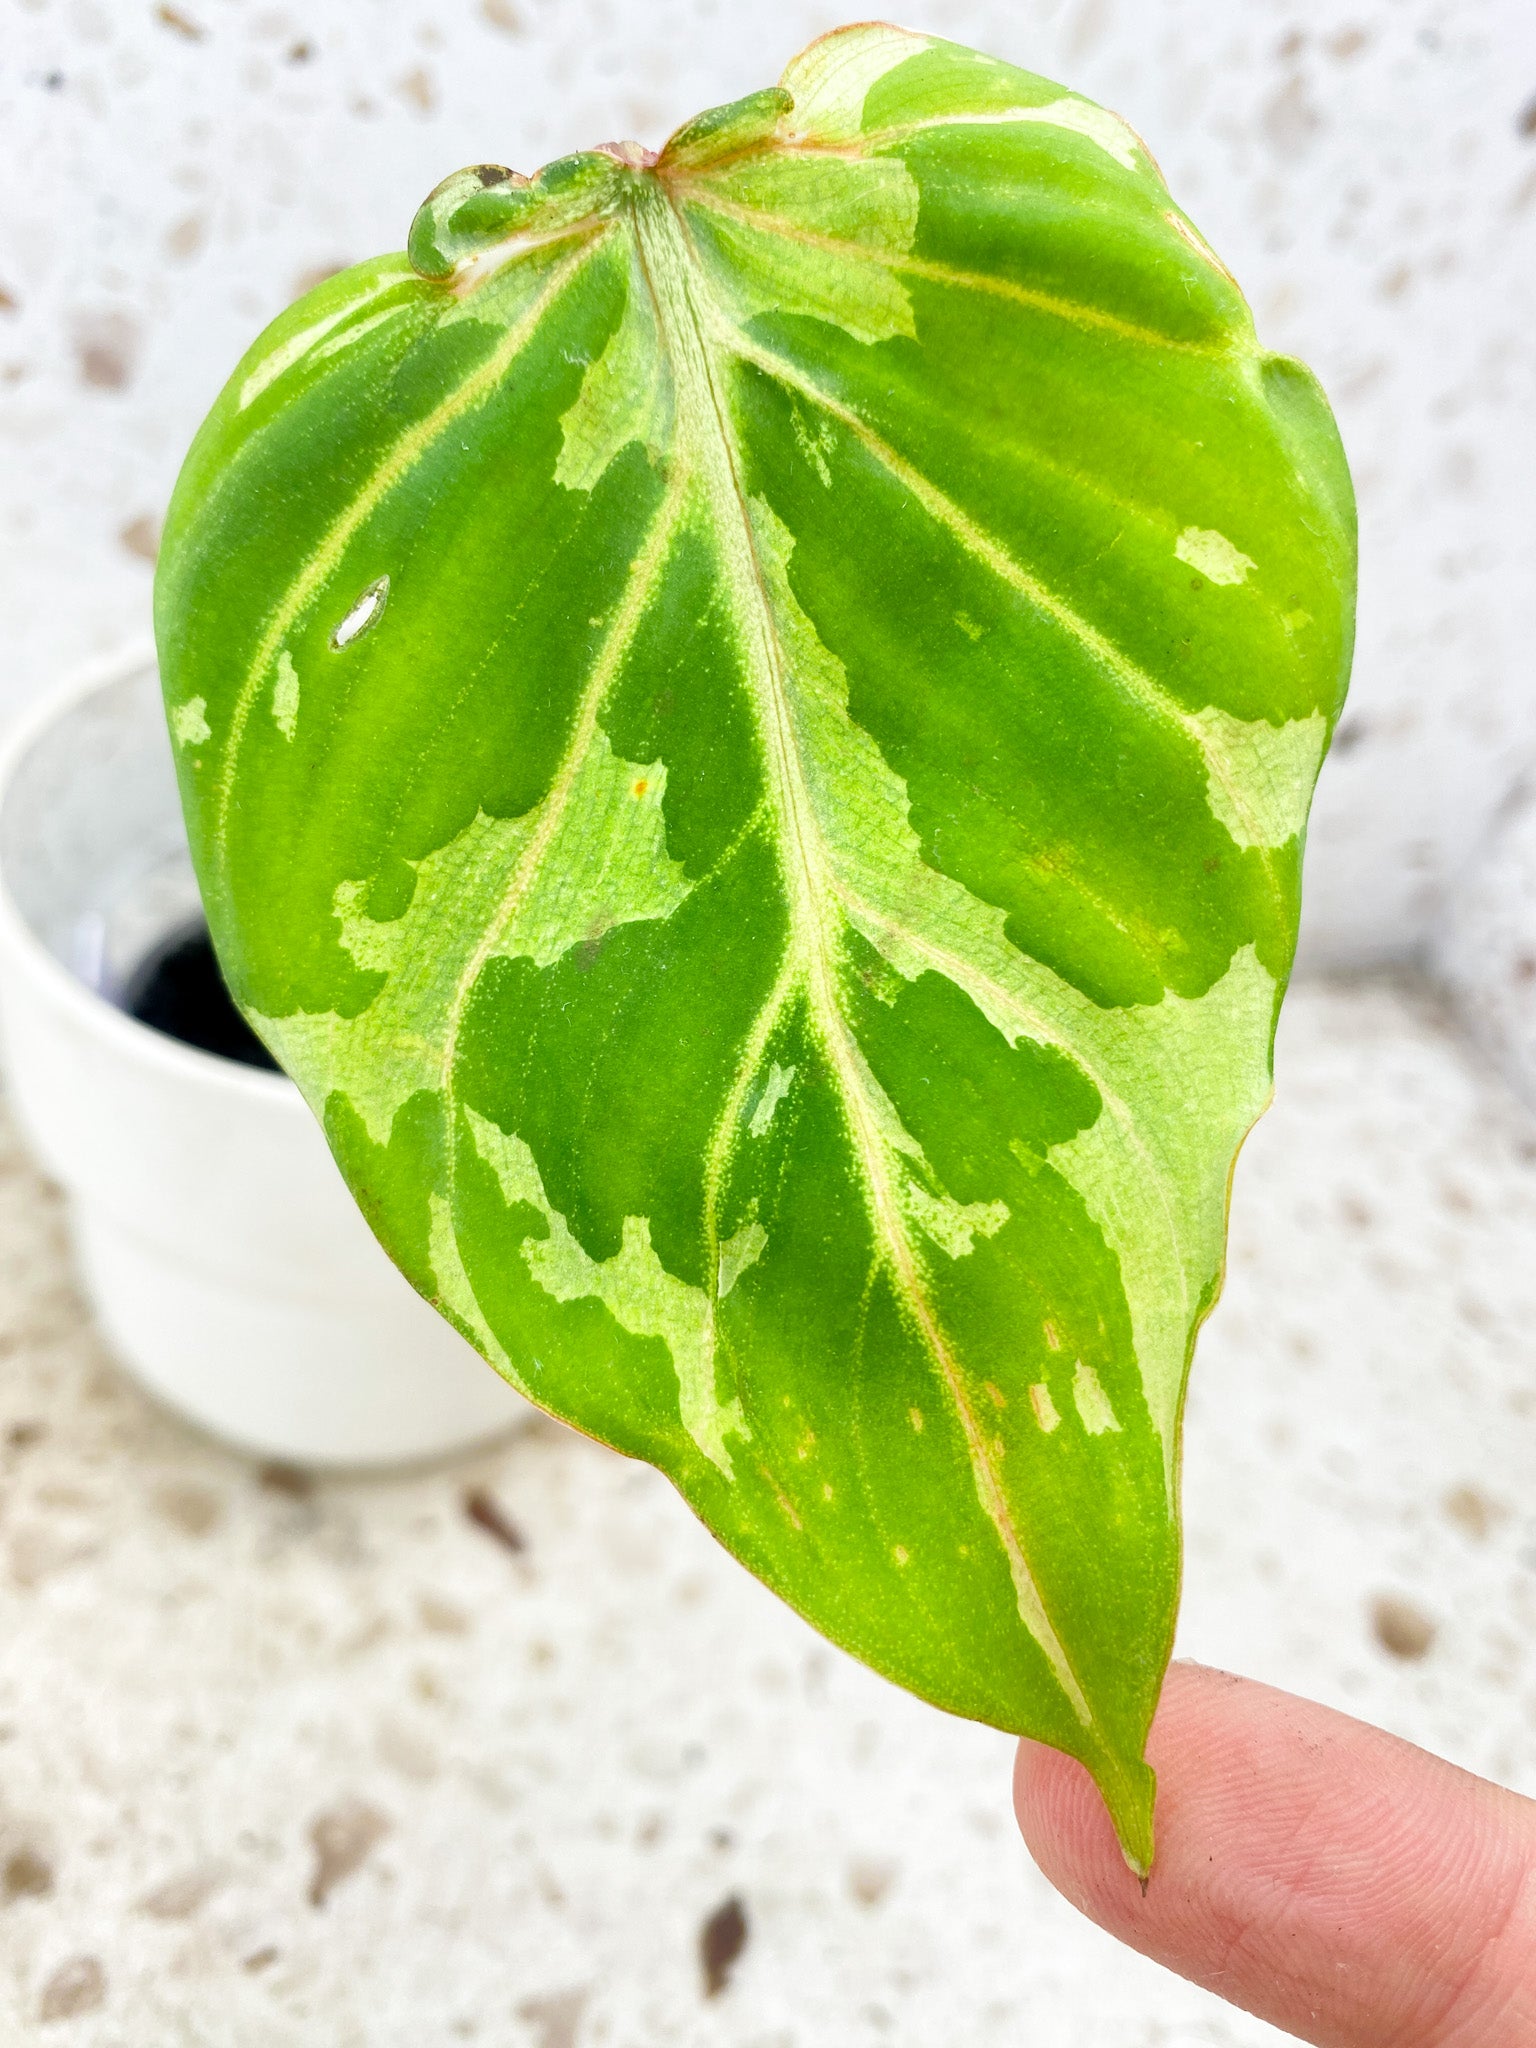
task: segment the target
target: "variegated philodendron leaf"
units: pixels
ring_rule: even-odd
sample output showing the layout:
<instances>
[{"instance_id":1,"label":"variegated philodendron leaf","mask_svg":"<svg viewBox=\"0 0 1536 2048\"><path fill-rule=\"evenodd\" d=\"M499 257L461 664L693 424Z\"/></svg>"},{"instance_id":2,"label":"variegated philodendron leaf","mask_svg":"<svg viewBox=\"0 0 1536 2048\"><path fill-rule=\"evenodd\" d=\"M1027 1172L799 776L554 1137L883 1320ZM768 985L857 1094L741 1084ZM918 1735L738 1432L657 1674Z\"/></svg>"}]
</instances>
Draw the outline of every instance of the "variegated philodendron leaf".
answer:
<instances>
[{"instance_id":1,"label":"variegated philodendron leaf","mask_svg":"<svg viewBox=\"0 0 1536 2048\"><path fill-rule=\"evenodd\" d=\"M863 25L815 43L772 89L687 124L656 158L629 144L562 159L531 180L488 166L451 177L422 208L409 248L326 282L272 325L237 369L187 460L160 564L157 619L171 725L207 910L236 998L309 1098L372 1226L412 1281L533 1401L663 1470L733 1552L833 1639L933 1702L1071 1751L1095 1773L1134 1864L1149 1862L1153 1779L1142 1755L1177 1608L1179 1413L1193 1336L1218 1290L1232 1159L1269 1093L1272 1030L1293 947L1304 818L1346 679L1352 600L1351 488L1329 411L1306 370L1259 347L1244 300L1118 118L1046 81L932 38Z\"/></svg>"}]
</instances>

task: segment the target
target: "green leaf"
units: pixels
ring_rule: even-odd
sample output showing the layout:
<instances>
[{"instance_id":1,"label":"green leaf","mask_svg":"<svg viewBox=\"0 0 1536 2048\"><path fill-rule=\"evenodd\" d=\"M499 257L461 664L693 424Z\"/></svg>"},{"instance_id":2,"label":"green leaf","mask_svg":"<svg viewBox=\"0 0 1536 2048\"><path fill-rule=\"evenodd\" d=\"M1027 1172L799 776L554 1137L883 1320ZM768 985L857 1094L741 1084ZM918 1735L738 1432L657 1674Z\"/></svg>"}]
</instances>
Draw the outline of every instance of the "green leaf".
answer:
<instances>
[{"instance_id":1,"label":"green leaf","mask_svg":"<svg viewBox=\"0 0 1536 2048\"><path fill-rule=\"evenodd\" d=\"M933 1702L1071 1751L1094 1772L1134 1865L1149 1865L1153 1781L1142 1755L1178 1603L1178 1420L1194 1333L1218 1292L1234 1152L1269 1095L1272 1029L1293 949L1304 816L1347 675L1354 570L1351 487L1328 408L1305 370L1258 347L1246 305L1125 125L1081 97L952 44L872 25L827 36L790 65L781 86L690 122L655 160L633 144L566 158L530 180L487 166L449 178L417 217L410 249L336 277L279 318L240 365L188 456L160 561L157 619L171 725L207 912L236 998L310 1099L369 1221L411 1280L531 1399L664 1471L733 1552L834 1640Z\"/></svg>"}]
</instances>

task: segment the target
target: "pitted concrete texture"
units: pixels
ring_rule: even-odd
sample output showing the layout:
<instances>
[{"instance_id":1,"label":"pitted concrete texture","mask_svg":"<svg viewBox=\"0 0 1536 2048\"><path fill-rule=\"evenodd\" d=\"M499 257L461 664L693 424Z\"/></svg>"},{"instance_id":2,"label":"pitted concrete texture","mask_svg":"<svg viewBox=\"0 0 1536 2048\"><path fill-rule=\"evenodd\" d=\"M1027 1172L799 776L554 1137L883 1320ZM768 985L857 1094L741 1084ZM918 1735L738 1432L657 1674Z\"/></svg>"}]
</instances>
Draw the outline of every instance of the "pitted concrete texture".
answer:
<instances>
[{"instance_id":1,"label":"pitted concrete texture","mask_svg":"<svg viewBox=\"0 0 1536 2048\"><path fill-rule=\"evenodd\" d=\"M58 1203L8 1142L0 1176L0 2039L120 2048L404 2048L477 2041L505 2048L1251 2048L1281 2037L1117 1948L1051 1893L1023 1855L1008 1810L1009 1742L904 1697L822 1643L721 1552L658 1477L542 1420L489 1457L387 1481L303 1480L229 1455L150 1406L105 1356L72 1288ZM1298 987L1282 1026L1278 1101L1239 1166L1228 1293L1202 1344L1189 1415L1186 1652L1328 1699L1530 1792L1536 1790L1536 1128L1413 991L1385 985ZM706 1998L700 1934L711 1919L717 1994Z\"/></svg>"}]
</instances>

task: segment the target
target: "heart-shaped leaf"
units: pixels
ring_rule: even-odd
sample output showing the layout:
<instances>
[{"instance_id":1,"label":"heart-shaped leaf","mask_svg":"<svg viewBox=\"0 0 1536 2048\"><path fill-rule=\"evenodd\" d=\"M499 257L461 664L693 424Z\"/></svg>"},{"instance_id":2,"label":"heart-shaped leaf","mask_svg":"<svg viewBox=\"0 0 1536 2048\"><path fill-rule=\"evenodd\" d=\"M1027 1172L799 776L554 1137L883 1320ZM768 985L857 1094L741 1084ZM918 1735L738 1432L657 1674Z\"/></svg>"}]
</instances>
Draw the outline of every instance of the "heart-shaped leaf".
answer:
<instances>
[{"instance_id":1,"label":"heart-shaped leaf","mask_svg":"<svg viewBox=\"0 0 1536 2048\"><path fill-rule=\"evenodd\" d=\"M488 166L451 177L422 208L409 249L330 280L274 323L239 367L188 457L161 558L157 620L172 728L208 915L235 995L311 1101L369 1221L412 1281L534 1401L663 1470L734 1553L835 1640L931 1701L1070 1750L1093 1770L1137 1867L1150 1860L1152 1779L1142 1754L1177 1609L1179 1411L1193 1336L1218 1291L1232 1159L1268 1095L1273 1021L1293 950L1304 815L1346 678L1352 599L1351 489L1328 408L1305 370L1258 347L1245 303L1120 120L1047 82L941 41L865 25L815 43L774 88L687 124L656 160L632 144L565 158L531 180Z\"/></svg>"}]
</instances>

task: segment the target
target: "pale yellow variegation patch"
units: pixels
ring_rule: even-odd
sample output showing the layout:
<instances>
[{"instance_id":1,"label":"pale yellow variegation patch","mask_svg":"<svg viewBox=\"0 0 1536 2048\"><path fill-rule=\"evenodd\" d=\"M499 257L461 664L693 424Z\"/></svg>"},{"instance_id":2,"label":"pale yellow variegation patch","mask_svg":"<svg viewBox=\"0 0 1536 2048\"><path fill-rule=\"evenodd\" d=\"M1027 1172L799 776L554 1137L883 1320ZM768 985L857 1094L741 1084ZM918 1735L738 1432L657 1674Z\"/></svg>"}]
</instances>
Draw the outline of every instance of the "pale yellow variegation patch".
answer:
<instances>
[{"instance_id":1,"label":"pale yellow variegation patch","mask_svg":"<svg viewBox=\"0 0 1536 2048\"><path fill-rule=\"evenodd\" d=\"M1239 846L1279 848L1302 829L1328 740L1328 723L1320 712L1279 725L1238 719L1213 705L1192 716L1243 792L1241 808L1232 800L1229 786L1211 776L1206 797L1212 810Z\"/></svg>"},{"instance_id":2,"label":"pale yellow variegation patch","mask_svg":"<svg viewBox=\"0 0 1536 2048\"><path fill-rule=\"evenodd\" d=\"M893 68L932 46L932 38L876 21L841 30L814 43L793 60L782 75L782 84L793 96L794 106L782 124L787 139L835 144L856 141L862 129L864 107L870 89Z\"/></svg>"},{"instance_id":3,"label":"pale yellow variegation patch","mask_svg":"<svg viewBox=\"0 0 1536 2048\"><path fill-rule=\"evenodd\" d=\"M591 491L621 449L638 440L655 459L669 446L672 428L672 386L657 331L653 304L637 263L633 263L625 309L601 356L587 368L577 398L562 417L562 446L555 472L556 482L569 489Z\"/></svg>"},{"instance_id":4,"label":"pale yellow variegation patch","mask_svg":"<svg viewBox=\"0 0 1536 2048\"><path fill-rule=\"evenodd\" d=\"M473 1110L465 1111L478 1152L496 1174L506 1202L533 1206L547 1221L548 1238L524 1240L522 1255L533 1281L558 1302L587 1298L600 1300L621 1327L635 1335L660 1339L666 1346L677 1377L681 1422L704 1456L729 1477L732 1469L727 1436L750 1437L737 1400L719 1400L715 1382L714 1308L706 1292L666 1272L652 1246L648 1218L630 1216L624 1219L621 1250L608 1260L594 1261L571 1232L566 1219L550 1204L533 1154L523 1138L508 1134ZM761 1251L765 1233L750 1256L742 1249L735 1279Z\"/></svg>"},{"instance_id":5,"label":"pale yellow variegation patch","mask_svg":"<svg viewBox=\"0 0 1536 2048\"><path fill-rule=\"evenodd\" d=\"M717 1269L717 1298L724 1300L744 1273L758 1261L767 1245L767 1232L755 1216L719 1245Z\"/></svg>"},{"instance_id":6,"label":"pale yellow variegation patch","mask_svg":"<svg viewBox=\"0 0 1536 2048\"><path fill-rule=\"evenodd\" d=\"M752 1112L748 1127L752 1137L761 1138L769 1127L780 1103L788 1094L797 1070L794 1066L786 1068L775 1062L771 1065L769 1074Z\"/></svg>"},{"instance_id":7,"label":"pale yellow variegation patch","mask_svg":"<svg viewBox=\"0 0 1536 2048\"><path fill-rule=\"evenodd\" d=\"M1235 586L1243 583L1257 564L1219 531L1191 526L1181 530L1175 544L1175 557L1192 567L1209 581L1219 586Z\"/></svg>"},{"instance_id":8,"label":"pale yellow variegation patch","mask_svg":"<svg viewBox=\"0 0 1536 2048\"><path fill-rule=\"evenodd\" d=\"M418 1090L443 1091L448 1034L462 980L475 961L524 956L545 968L577 944L596 943L617 924L669 916L689 892L680 867L665 851L665 767L621 761L599 728L580 764L531 874L521 869L543 821L543 805L517 819L496 819L481 813L444 847L416 864L416 889L403 915L377 922L362 909L368 886L359 880L339 884L334 897L339 939L361 969L388 977L370 1004L354 1017L304 1014L254 1020L282 1063L303 1077L309 1098L318 1111L337 1090L353 1104L376 1144L386 1142L396 1111Z\"/></svg>"},{"instance_id":9,"label":"pale yellow variegation patch","mask_svg":"<svg viewBox=\"0 0 1536 2048\"><path fill-rule=\"evenodd\" d=\"M1112 112L1094 103L1070 95L1039 106L1017 108L988 118L1003 122L1036 122L1054 126L1078 135L1091 142L1127 170L1138 170L1148 161L1145 146L1132 128Z\"/></svg>"},{"instance_id":10,"label":"pale yellow variegation patch","mask_svg":"<svg viewBox=\"0 0 1536 2048\"><path fill-rule=\"evenodd\" d=\"M917 228L919 190L910 170L894 156L853 160L833 155L796 164L776 155L746 158L698 180L695 189L707 208L700 218L699 252L708 262L711 290L739 326L768 311L799 314L828 321L867 344L916 334L910 293L892 263L910 251ZM709 260L716 242L723 246L727 261Z\"/></svg>"},{"instance_id":11,"label":"pale yellow variegation patch","mask_svg":"<svg viewBox=\"0 0 1536 2048\"><path fill-rule=\"evenodd\" d=\"M1061 1419L1048 1385L1042 1381L1030 1385L1029 1394L1031 1409L1042 1432L1049 1435L1058 1427Z\"/></svg>"},{"instance_id":12,"label":"pale yellow variegation patch","mask_svg":"<svg viewBox=\"0 0 1536 2048\"><path fill-rule=\"evenodd\" d=\"M1162 1438L1170 1490L1180 1394L1195 1318L1221 1272L1225 1241L1227 1187L1207 1170L1209 1159L1230 1157L1268 1102L1271 1088L1266 1062L1253 1054L1267 1039L1276 993L1275 981L1249 946L1236 955L1226 975L1202 997L1188 1000L1167 992L1159 1004L1097 1013L1085 1000L1074 1027L1107 1106L1091 1126L1049 1152L1050 1164L1072 1184L1118 1260L1140 1374L1154 1425Z\"/></svg>"},{"instance_id":13,"label":"pale yellow variegation patch","mask_svg":"<svg viewBox=\"0 0 1536 2048\"><path fill-rule=\"evenodd\" d=\"M1121 1427L1108 1396L1094 1368L1082 1360L1077 1360L1072 1385L1073 1400L1084 1428L1090 1436L1119 1431Z\"/></svg>"},{"instance_id":14,"label":"pale yellow variegation patch","mask_svg":"<svg viewBox=\"0 0 1536 2048\"><path fill-rule=\"evenodd\" d=\"M170 724L178 746L201 745L211 737L211 730L206 717L206 699L202 696L195 696L170 711Z\"/></svg>"},{"instance_id":15,"label":"pale yellow variegation patch","mask_svg":"<svg viewBox=\"0 0 1536 2048\"><path fill-rule=\"evenodd\" d=\"M292 656L285 648L279 655L271 706L273 717L284 738L292 741L296 731L300 692L300 682Z\"/></svg>"}]
</instances>

